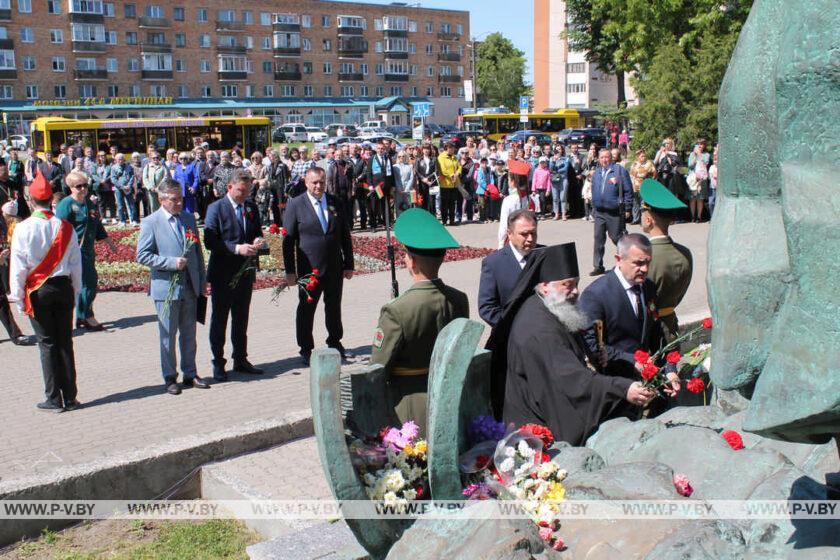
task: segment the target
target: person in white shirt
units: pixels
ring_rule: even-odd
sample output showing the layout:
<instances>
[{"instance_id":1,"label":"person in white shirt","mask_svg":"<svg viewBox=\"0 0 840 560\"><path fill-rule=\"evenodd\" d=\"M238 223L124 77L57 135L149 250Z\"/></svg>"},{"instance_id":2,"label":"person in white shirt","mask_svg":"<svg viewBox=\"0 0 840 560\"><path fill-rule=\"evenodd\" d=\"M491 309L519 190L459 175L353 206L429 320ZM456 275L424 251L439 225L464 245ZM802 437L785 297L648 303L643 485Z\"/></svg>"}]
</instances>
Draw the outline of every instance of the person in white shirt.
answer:
<instances>
[{"instance_id":1,"label":"person in white shirt","mask_svg":"<svg viewBox=\"0 0 840 560\"><path fill-rule=\"evenodd\" d=\"M526 163L514 160L510 160L509 163L508 175L510 194L503 199L500 214L498 236L498 249L502 249L508 240L508 219L511 213L520 209L533 210L534 206L528 194L528 185L527 174L529 167Z\"/></svg>"},{"instance_id":2,"label":"person in white shirt","mask_svg":"<svg viewBox=\"0 0 840 560\"><path fill-rule=\"evenodd\" d=\"M53 190L39 171L30 187L30 196L34 209L33 215L16 226L12 242L10 261L10 290L9 301L17 303L20 311L28 315L38 342L44 379L46 400L36 405L39 409L51 411L73 410L81 406L77 399L76 375L72 336L74 304L82 286L81 252L75 231L69 222L56 218L51 209Z\"/></svg>"}]
</instances>

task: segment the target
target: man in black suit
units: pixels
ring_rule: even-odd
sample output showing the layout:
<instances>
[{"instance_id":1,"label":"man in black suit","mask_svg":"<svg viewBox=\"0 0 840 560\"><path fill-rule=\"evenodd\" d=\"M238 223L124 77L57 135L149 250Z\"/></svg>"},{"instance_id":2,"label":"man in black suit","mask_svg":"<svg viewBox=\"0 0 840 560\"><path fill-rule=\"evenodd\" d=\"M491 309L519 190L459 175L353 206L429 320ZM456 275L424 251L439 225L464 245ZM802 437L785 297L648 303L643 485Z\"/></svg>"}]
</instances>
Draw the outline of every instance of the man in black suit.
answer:
<instances>
[{"instance_id":1,"label":"man in black suit","mask_svg":"<svg viewBox=\"0 0 840 560\"><path fill-rule=\"evenodd\" d=\"M385 146L384 142L380 142L376 146L374 155L369 159L365 173L367 182L371 191L371 195L373 202L373 210L374 214L378 220L384 223L385 219L385 207L389 202L392 195L394 184L394 172L391 157L389 154L389 147ZM384 196L380 199L375 189L380 185ZM372 220L372 226L376 228L376 220ZM390 221L393 223L393 214Z\"/></svg>"},{"instance_id":2,"label":"man in black suit","mask_svg":"<svg viewBox=\"0 0 840 560\"><path fill-rule=\"evenodd\" d=\"M438 186L437 177L437 160L432 153L431 145L425 143L422 147L422 153L417 159L415 165L415 172L417 179L417 188L422 198L422 207L435 216L437 215L436 204L436 195L431 195L429 191L433 187Z\"/></svg>"},{"instance_id":3,"label":"man in black suit","mask_svg":"<svg viewBox=\"0 0 840 560\"><path fill-rule=\"evenodd\" d=\"M495 327L499 320L531 251L537 246L537 220L534 213L526 209L517 209L509 215L507 227L508 244L483 259L482 264L478 298L479 316L492 327Z\"/></svg>"},{"instance_id":4,"label":"man in black suit","mask_svg":"<svg viewBox=\"0 0 840 560\"><path fill-rule=\"evenodd\" d=\"M352 196L358 206L360 221L360 229L366 229L368 220L368 215L370 212L371 224L374 228L376 224L375 214L368 211L371 207L370 193L367 187L365 173L366 167L366 163L364 159L361 155L361 148L359 144L353 144L351 150L352 154L348 161L348 175L352 189ZM352 212L352 200L350 200L350 207ZM354 216L351 213L351 225Z\"/></svg>"},{"instance_id":5,"label":"man in black suit","mask_svg":"<svg viewBox=\"0 0 840 560\"><path fill-rule=\"evenodd\" d=\"M226 381L224 347L228 316L232 317L231 337L233 348L234 371L252 374L262 374L262 370L254 367L247 359L247 330L252 292L258 260L258 252L265 247L258 209L255 203L248 199L252 182L250 174L245 169L238 169L230 174L227 195L208 206L205 224L204 244L210 252L207 279L211 286L212 312L209 336L213 358L213 377L218 381ZM246 264L250 267L240 274Z\"/></svg>"},{"instance_id":6,"label":"man in black suit","mask_svg":"<svg viewBox=\"0 0 840 560\"><path fill-rule=\"evenodd\" d=\"M661 325L656 314L656 286L647 276L652 254L651 243L643 234L633 233L622 236L618 243L615 268L591 284L580 297L580 306L593 324L587 329L584 337L591 353L598 356L601 352L595 333L594 322L599 319L603 324L603 343L606 363L603 367L603 373L639 380L641 371L634 358L635 351L640 350L652 353L659 349L662 341ZM665 393L674 394L679 390L679 377L674 373L670 373L671 388L665 387Z\"/></svg>"},{"instance_id":7,"label":"man in black suit","mask_svg":"<svg viewBox=\"0 0 840 560\"><path fill-rule=\"evenodd\" d=\"M284 225L287 233L283 240L283 251L287 285L291 288L297 288L298 277L313 273L317 269L318 285L309 292L299 288L299 302L296 315L296 337L304 364L308 365L314 343L312 332L316 306L323 292L324 297L326 325L328 333L326 342L329 347L339 350L344 360L348 356L341 343L343 332L341 316L341 304L343 281L351 279L354 272L354 262L350 232L343 214L343 208L333 196L325 193L325 171L318 167L307 170L304 177L306 193L289 201L284 219Z\"/></svg>"}]
</instances>

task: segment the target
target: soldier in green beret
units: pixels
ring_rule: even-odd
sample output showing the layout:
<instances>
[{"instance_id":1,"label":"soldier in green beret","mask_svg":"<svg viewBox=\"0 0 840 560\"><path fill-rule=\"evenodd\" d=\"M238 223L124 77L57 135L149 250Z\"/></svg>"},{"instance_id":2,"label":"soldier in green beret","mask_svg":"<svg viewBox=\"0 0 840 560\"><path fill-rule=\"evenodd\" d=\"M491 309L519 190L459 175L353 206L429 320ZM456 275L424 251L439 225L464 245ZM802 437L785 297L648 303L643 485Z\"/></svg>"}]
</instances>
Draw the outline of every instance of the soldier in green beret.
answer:
<instances>
[{"instance_id":1,"label":"soldier in green beret","mask_svg":"<svg viewBox=\"0 0 840 560\"><path fill-rule=\"evenodd\" d=\"M657 308L667 342L678 336L678 321L675 309L687 292L692 277L693 265L692 254L688 248L673 241L669 235L669 228L674 219L674 213L687 206L655 179L647 179L641 184L640 195L642 202L641 226L644 232L649 236L652 247L652 259L649 268L648 277L655 283L657 290Z\"/></svg>"},{"instance_id":2,"label":"soldier in green beret","mask_svg":"<svg viewBox=\"0 0 840 560\"><path fill-rule=\"evenodd\" d=\"M432 351L438 334L452 319L469 317L469 306L466 294L444 284L438 275L446 249L459 247L458 243L432 214L420 208L413 208L402 213L395 223L394 236L406 247L404 262L415 283L400 296L383 306L373 341L371 362L384 365L388 374L390 399L400 421L414 420L419 426L421 435L426 435L428 375Z\"/></svg>"}]
</instances>

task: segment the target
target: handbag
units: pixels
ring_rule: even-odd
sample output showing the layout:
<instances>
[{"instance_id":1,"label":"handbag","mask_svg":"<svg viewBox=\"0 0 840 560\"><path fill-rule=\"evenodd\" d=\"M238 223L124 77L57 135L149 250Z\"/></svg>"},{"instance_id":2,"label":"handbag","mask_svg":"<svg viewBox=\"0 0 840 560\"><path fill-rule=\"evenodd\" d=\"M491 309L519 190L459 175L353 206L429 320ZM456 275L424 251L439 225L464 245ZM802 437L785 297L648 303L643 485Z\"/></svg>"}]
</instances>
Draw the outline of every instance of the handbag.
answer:
<instances>
[{"instance_id":1,"label":"handbag","mask_svg":"<svg viewBox=\"0 0 840 560\"><path fill-rule=\"evenodd\" d=\"M491 183L486 186L485 190L485 194L492 200L498 200L501 198L501 194L498 188L495 184Z\"/></svg>"},{"instance_id":2,"label":"handbag","mask_svg":"<svg viewBox=\"0 0 840 560\"><path fill-rule=\"evenodd\" d=\"M696 175L696 173L692 171L686 177L686 182L690 191L695 193L699 191L701 185L699 180Z\"/></svg>"}]
</instances>

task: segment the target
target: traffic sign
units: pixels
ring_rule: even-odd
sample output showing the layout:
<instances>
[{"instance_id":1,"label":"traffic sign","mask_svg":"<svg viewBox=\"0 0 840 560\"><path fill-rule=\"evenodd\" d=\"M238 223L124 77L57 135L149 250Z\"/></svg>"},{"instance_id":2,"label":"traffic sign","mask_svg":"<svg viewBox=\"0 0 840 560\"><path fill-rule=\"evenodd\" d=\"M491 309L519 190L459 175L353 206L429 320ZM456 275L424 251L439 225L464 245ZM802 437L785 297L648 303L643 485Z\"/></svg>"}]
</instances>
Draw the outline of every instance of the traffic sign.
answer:
<instances>
[{"instance_id":1,"label":"traffic sign","mask_svg":"<svg viewBox=\"0 0 840 560\"><path fill-rule=\"evenodd\" d=\"M520 117L520 122L523 123L527 123L529 122L529 118L527 114L521 114Z\"/></svg>"},{"instance_id":2,"label":"traffic sign","mask_svg":"<svg viewBox=\"0 0 840 560\"><path fill-rule=\"evenodd\" d=\"M426 102L412 103L413 112L414 118L425 118L430 116L430 103Z\"/></svg>"},{"instance_id":3,"label":"traffic sign","mask_svg":"<svg viewBox=\"0 0 840 560\"><path fill-rule=\"evenodd\" d=\"M526 112L528 111L529 107L529 96L523 95L524 96L520 96L520 110Z\"/></svg>"}]
</instances>

